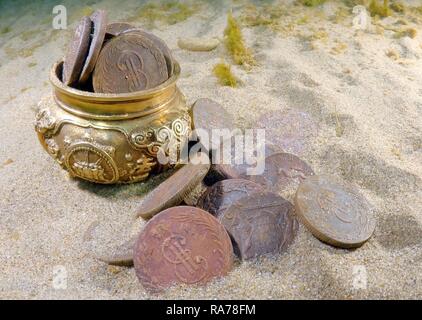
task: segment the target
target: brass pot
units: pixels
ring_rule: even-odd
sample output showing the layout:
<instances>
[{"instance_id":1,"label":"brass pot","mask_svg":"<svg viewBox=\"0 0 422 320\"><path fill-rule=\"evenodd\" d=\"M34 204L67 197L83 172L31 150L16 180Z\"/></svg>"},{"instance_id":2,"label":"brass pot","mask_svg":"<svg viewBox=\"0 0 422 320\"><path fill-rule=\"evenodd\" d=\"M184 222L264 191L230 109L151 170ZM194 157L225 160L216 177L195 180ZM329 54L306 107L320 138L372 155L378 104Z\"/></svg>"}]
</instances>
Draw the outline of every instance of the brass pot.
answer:
<instances>
[{"instance_id":1,"label":"brass pot","mask_svg":"<svg viewBox=\"0 0 422 320\"><path fill-rule=\"evenodd\" d=\"M95 93L78 90L64 85L60 79L64 62L60 61L52 67L50 78L53 88L53 94L40 100L35 126L40 142L48 153L72 176L102 184L139 182L147 179L150 175L167 169L176 163L161 165L157 158L160 151L167 155L169 149L176 150L182 147L191 131L191 121L185 99L175 84L180 72L180 65L175 61L174 72L168 80L156 88L137 92L118 94Z\"/></svg>"}]
</instances>

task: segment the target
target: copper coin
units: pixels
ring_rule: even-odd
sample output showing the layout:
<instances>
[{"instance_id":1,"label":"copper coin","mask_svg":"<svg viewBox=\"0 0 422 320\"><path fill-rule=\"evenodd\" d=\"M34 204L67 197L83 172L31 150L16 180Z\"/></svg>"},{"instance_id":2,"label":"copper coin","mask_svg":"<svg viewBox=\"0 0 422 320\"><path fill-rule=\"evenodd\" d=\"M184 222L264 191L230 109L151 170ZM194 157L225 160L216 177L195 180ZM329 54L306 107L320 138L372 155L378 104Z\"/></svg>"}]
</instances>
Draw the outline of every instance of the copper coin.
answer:
<instances>
[{"instance_id":1,"label":"copper coin","mask_svg":"<svg viewBox=\"0 0 422 320\"><path fill-rule=\"evenodd\" d=\"M193 105L191 110L193 127L195 129L199 139L201 141L201 130L205 135L203 140L207 140L202 142L209 146L209 149L219 148L222 139L224 140L231 137L232 132L235 129L233 117L218 103L210 99L201 98L197 100ZM219 139L218 134L215 130L227 130L227 135L223 136ZM218 139L218 141L214 141L212 137Z\"/></svg>"},{"instance_id":2,"label":"copper coin","mask_svg":"<svg viewBox=\"0 0 422 320\"><path fill-rule=\"evenodd\" d=\"M294 214L294 208L292 204L283 198L272 193L268 192L256 192L249 196L240 199L230 206L219 218L233 240L235 244L235 250L243 261L254 258L264 254L273 253L279 253L285 251L293 241L297 233L298 228L298 224Z\"/></svg>"},{"instance_id":3,"label":"copper coin","mask_svg":"<svg viewBox=\"0 0 422 320\"><path fill-rule=\"evenodd\" d=\"M122 266L133 266L133 251L135 243L136 243L137 237L134 237L129 240L113 250L113 251L106 255L95 257L99 260L111 265Z\"/></svg>"},{"instance_id":4,"label":"copper coin","mask_svg":"<svg viewBox=\"0 0 422 320\"><path fill-rule=\"evenodd\" d=\"M280 111L272 111L261 116L257 122L257 128L264 128L266 131L266 139L279 147L286 152L292 153L298 155L304 154L310 147L314 138L317 136L318 128L314 121L308 113L291 109Z\"/></svg>"},{"instance_id":5,"label":"copper coin","mask_svg":"<svg viewBox=\"0 0 422 320\"><path fill-rule=\"evenodd\" d=\"M287 153L276 153L265 158L265 168L263 173L258 175L242 175L243 177L265 186L275 192L282 192L294 194L301 181L302 181L307 177L314 174L314 172L308 164L295 155Z\"/></svg>"},{"instance_id":6,"label":"copper coin","mask_svg":"<svg viewBox=\"0 0 422 320\"><path fill-rule=\"evenodd\" d=\"M131 34L122 34L114 38L107 43L101 51L93 75L93 85L95 92L108 93L125 93L143 90L155 87L165 81L168 77L166 62L162 53L151 40L138 34Z\"/></svg>"},{"instance_id":7,"label":"copper coin","mask_svg":"<svg viewBox=\"0 0 422 320\"><path fill-rule=\"evenodd\" d=\"M374 231L376 222L374 215L367 200L360 194L356 188L332 176L311 176L301 183L297 191L295 199L295 205L297 214L306 227L319 239L332 245L345 248L357 247L361 245L370 238Z\"/></svg>"},{"instance_id":8,"label":"copper coin","mask_svg":"<svg viewBox=\"0 0 422 320\"><path fill-rule=\"evenodd\" d=\"M235 139L232 139L231 150L224 151L226 147L220 147L220 151L212 150L212 165L208 174L204 180L207 185L211 185L218 181L226 179L233 179L246 177L253 173L258 173L261 166L264 167L265 163L265 158L268 156L281 151L281 150L272 144L268 144L264 141L260 141L252 146L238 150L235 143ZM222 144L226 143L230 140L226 140Z\"/></svg>"},{"instance_id":9,"label":"copper coin","mask_svg":"<svg viewBox=\"0 0 422 320\"><path fill-rule=\"evenodd\" d=\"M112 23L107 25L106 30L106 38L111 38L117 36L122 33L124 32L135 28L134 26L128 23L120 22L116 22L118 23Z\"/></svg>"},{"instance_id":10,"label":"copper coin","mask_svg":"<svg viewBox=\"0 0 422 320\"><path fill-rule=\"evenodd\" d=\"M243 179L228 179L216 183L206 191L204 195L200 198L197 205L201 208L218 217L220 217L227 209L231 205L241 198L250 196L256 192L264 191L264 188L260 185L251 181Z\"/></svg>"},{"instance_id":11,"label":"copper coin","mask_svg":"<svg viewBox=\"0 0 422 320\"><path fill-rule=\"evenodd\" d=\"M150 33L138 28L129 28L121 32L124 33L136 33L149 39L150 39L163 54L166 61L168 73L169 78L173 73L174 69L174 67L173 56L170 49L164 41L158 37L151 33Z\"/></svg>"},{"instance_id":12,"label":"copper coin","mask_svg":"<svg viewBox=\"0 0 422 320\"><path fill-rule=\"evenodd\" d=\"M233 248L229 237L226 231L216 218L201 209L193 207L182 206L166 209L150 220L142 231L136 243L134 253L134 264L137 277L145 289L154 292L160 291L170 286L178 284L185 284L192 285L203 284L214 278L226 275L232 267L233 261Z\"/></svg>"},{"instance_id":13,"label":"copper coin","mask_svg":"<svg viewBox=\"0 0 422 320\"><path fill-rule=\"evenodd\" d=\"M101 50L104 41L106 29L107 21L107 15L105 10L97 10L90 16L93 26L93 31L92 38L89 49L87 59L86 57L85 63L80 76L79 81L82 84L86 82L89 78L94 68Z\"/></svg>"},{"instance_id":14,"label":"copper coin","mask_svg":"<svg viewBox=\"0 0 422 320\"><path fill-rule=\"evenodd\" d=\"M208 156L202 152L193 157L190 162L179 169L172 175L150 192L143 200L136 213L136 217L140 216L146 219L151 217L162 210L180 204L187 195L201 182L208 171L210 166Z\"/></svg>"},{"instance_id":15,"label":"copper coin","mask_svg":"<svg viewBox=\"0 0 422 320\"><path fill-rule=\"evenodd\" d=\"M91 26L91 21L89 17L83 17L76 29L72 40L69 47L66 55L64 59L62 79L64 84L71 86L75 85L78 81L86 58L87 57L90 40Z\"/></svg>"}]
</instances>

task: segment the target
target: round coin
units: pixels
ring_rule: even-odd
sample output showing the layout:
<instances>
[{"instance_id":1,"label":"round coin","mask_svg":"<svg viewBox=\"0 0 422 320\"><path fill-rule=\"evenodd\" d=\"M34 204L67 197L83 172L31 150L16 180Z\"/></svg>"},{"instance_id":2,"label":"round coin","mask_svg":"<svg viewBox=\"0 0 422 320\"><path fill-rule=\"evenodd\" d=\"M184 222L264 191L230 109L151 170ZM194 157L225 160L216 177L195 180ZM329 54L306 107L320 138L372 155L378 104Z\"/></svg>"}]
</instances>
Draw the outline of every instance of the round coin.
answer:
<instances>
[{"instance_id":1,"label":"round coin","mask_svg":"<svg viewBox=\"0 0 422 320\"><path fill-rule=\"evenodd\" d=\"M247 197L244 197L232 204L219 218L233 240L235 244L235 252L239 255L242 260L252 259L264 254L284 252L293 241L297 233L298 227L298 223L294 215L294 208L292 204L283 198L272 193L268 192L257 192Z\"/></svg>"},{"instance_id":2,"label":"round coin","mask_svg":"<svg viewBox=\"0 0 422 320\"><path fill-rule=\"evenodd\" d=\"M134 254L134 264L137 277L145 289L152 292L157 292L175 284L185 284L192 285L203 284L214 278L226 275L232 267L233 261L233 248L229 237L223 226L210 214L198 208L183 206L166 209L149 221L141 233L135 245Z\"/></svg>"},{"instance_id":3,"label":"round coin","mask_svg":"<svg viewBox=\"0 0 422 320\"><path fill-rule=\"evenodd\" d=\"M122 244L106 255L96 256L97 259L111 265L122 266L133 266L133 249L137 239L137 237L133 237Z\"/></svg>"},{"instance_id":4,"label":"round coin","mask_svg":"<svg viewBox=\"0 0 422 320\"><path fill-rule=\"evenodd\" d=\"M90 41L91 25L91 21L89 17L83 17L76 29L74 35L64 59L63 69L62 80L65 85L73 86L78 82L88 51Z\"/></svg>"},{"instance_id":5,"label":"round coin","mask_svg":"<svg viewBox=\"0 0 422 320\"><path fill-rule=\"evenodd\" d=\"M254 192L264 191L263 187L260 185L251 181L243 179L229 179L227 180L223 180L216 183L205 192L199 200L197 205L201 208L220 218L227 208L241 198L251 196Z\"/></svg>"},{"instance_id":6,"label":"round coin","mask_svg":"<svg viewBox=\"0 0 422 320\"><path fill-rule=\"evenodd\" d=\"M146 219L151 217L162 210L180 204L187 195L201 182L208 171L210 166L208 156L204 153L199 153L192 158L190 162L179 169L172 175L150 192L143 200L140 207L136 210L136 217L140 216Z\"/></svg>"},{"instance_id":7,"label":"round coin","mask_svg":"<svg viewBox=\"0 0 422 320\"><path fill-rule=\"evenodd\" d=\"M108 93L125 93L143 90L155 87L168 79L168 73L165 59L161 51L156 47L152 41L138 34L122 34L114 38L107 43L101 51L93 75L93 85L95 92Z\"/></svg>"},{"instance_id":8,"label":"round coin","mask_svg":"<svg viewBox=\"0 0 422 320\"><path fill-rule=\"evenodd\" d=\"M275 153L265 158L265 162L264 173L257 175L243 175L243 177L265 186L269 189L275 192L282 192L289 195L294 194L301 181L302 181L307 177L314 174L314 172L308 164L295 155L287 153Z\"/></svg>"},{"instance_id":9,"label":"round coin","mask_svg":"<svg viewBox=\"0 0 422 320\"><path fill-rule=\"evenodd\" d=\"M93 31L92 38L87 56L79 79L79 83L84 84L89 78L94 68L102 47L105 38L107 15L105 10L97 10L90 16L93 26Z\"/></svg>"},{"instance_id":10,"label":"round coin","mask_svg":"<svg viewBox=\"0 0 422 320\"><path fill-rule=\"evenodd\" d=\"M163 54L166 61L168 73L169 78L173 73L174 68L173 57L170 49L164 41L158 37L151 33L145 31L139 28L128 28L125 30L121 32L124 33L136 33L149 39L150 39Z\"/></svg>"},{"instance_id":11,"label":"round coin","mask_svg":"<svg viewBox=\"0 0 422 320\"><path fill-rule=\"evenodd\" d=\"M192 115L193 128L196 132L199 139L204 145L209 145L209 149L214 149L220 147L220 139L217 141L213 141L213 136L216 138L221 138L214 136L219 133L214 130L227 130L227 135L222 137L223 139L230 138L234 129L234 119L220 104L210 99L203 98L197 100L192 107L191 111Z\"/></svg>"},{"instance_id":12,"label":"round coin","mask_svg":"<svg viewBox=\"0 0 422 320\"><path fill-rule=\"evenodd\" d=\"M311 176L301 183L296 193L295 200L296 213L304 224L312 233L316 237L322 241L338 247L347 248L357 247L361 245L370 238L374 231L376 222L374 215L366 199L360 194L356 188L332 176Z\"/></svg>"}]
</instances>

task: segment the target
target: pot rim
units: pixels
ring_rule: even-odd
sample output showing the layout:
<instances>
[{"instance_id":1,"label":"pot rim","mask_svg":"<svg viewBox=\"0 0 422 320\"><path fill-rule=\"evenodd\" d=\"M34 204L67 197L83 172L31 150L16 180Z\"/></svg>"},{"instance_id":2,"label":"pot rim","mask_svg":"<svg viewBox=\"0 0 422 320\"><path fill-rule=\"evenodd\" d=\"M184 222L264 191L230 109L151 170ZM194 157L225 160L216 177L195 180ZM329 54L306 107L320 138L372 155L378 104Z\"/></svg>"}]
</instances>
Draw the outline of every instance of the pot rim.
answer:
<instances>
[{"instance_id":1,"label":"pot rim","mask_svg":"<svg viewBox=\"0 0 422 320\"><path fill-rule=\"evenodd\" d=\"M174 66L173 74L165 82L154 88L134 92L113 94L107 93L97 93L85 91L70 87L64 84L59 78L58 74L63 64L63 58L52 66L50 73L50 81L53 87L54 97L58 105L63 109L75 115L86 118L102 120L118 120L132 118L149 114L162 108L175 98L175 93L177 89L176 82L180 74L180 66L177 61L173 60Z\"/></svg>"},{"instance_id":2,"label":"pot rim","mask_svg":"<svg viewBox=\"0 0 422 320\"><path fill-rule=\"evenodd\" d=\"M82 99L91 100L114 101L118 101L146 99L152 96L158 95L169 87L175 84L180 75L180 66L178 62L173 59L174 68L173 73L167 80L158 86L150 89L133 92L113 94L109 93L98 93L85 91L70 87L66 85L61 81L57 75L57 68L65 61L61 59L52 65L50 73L50 80L55 90L59 90L61 92Z\"/></svg>"}]
</instances>

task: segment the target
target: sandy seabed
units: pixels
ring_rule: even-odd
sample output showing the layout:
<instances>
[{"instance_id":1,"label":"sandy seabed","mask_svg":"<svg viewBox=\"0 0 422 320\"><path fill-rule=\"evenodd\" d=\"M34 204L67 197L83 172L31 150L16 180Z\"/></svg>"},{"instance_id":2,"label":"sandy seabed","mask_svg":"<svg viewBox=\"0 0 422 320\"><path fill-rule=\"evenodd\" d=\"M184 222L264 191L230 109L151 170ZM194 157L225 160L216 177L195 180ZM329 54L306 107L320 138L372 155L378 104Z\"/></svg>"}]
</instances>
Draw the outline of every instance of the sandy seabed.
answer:
<instances>
[{"instance_id":1,"label":"sandy seabed","mask_svg":"<svg viewBox=\"0 0 422 320\"><path fill-rule=\"evenodd\" d=\"M397 38L393 31L373 26L367 31L355 31L352 27L353 13L339 1L328 1L324 6L310 9L293 5L293 1L282 1L291 14L281 22L301 21L281 30L262 26L242 28L244 36L259 65L248 71L233 65L232 70L242 83L239 88L221 87L212 74L213 66L223 59L232 63L222 44L215 51L199 53L180 50L176 44L179 37L222 37L229 8L237 18L244 14L244 1L199 2L199 10L185 21L170 25L161 22L152 29L134 15L140 7L139 1L60 2L69 7L69 31L52 30L50 12L54 2L39 6L35 4L2 10L1 27L10 26L8 32L0 35L0 278L0 298L96 299L215 298L297 299L422 298L422 29L420 20L397 14L379 21L384 26L396 25L399 19L408 19L408 25L418 31L418 36ZM335 174L358 186L374 208L378 222L374 236L358 250L336 249L320 242L301 225L298 236L287 252L243 263L237 262L228 276L203 287L176 287L159 296L149 296L138 282L133 268L111 267L93 257L112 250L142 228L143 220L133 221L133 212L146 192L158 184L164 177L157 177L148 182L122 186L100 186L72 179L41 149L33 127L37 102L52 91L47 78L51 65L63 55L75 24L81 16L85 6L108 9L110 21L128 20L139 26L149 28L168 43L183 70L178 84L190 103L201 97L211 98L222 104L235 118L240 127L251 128L259 117L267 113L290 110L308 113L318 128L300 155L313 166L315 172ZM55 289L53 285L57 275L53 270L65 271L67 289ZM348 14L337 20L338 7L345 7Z\"/></svg>"}]
</instances>

